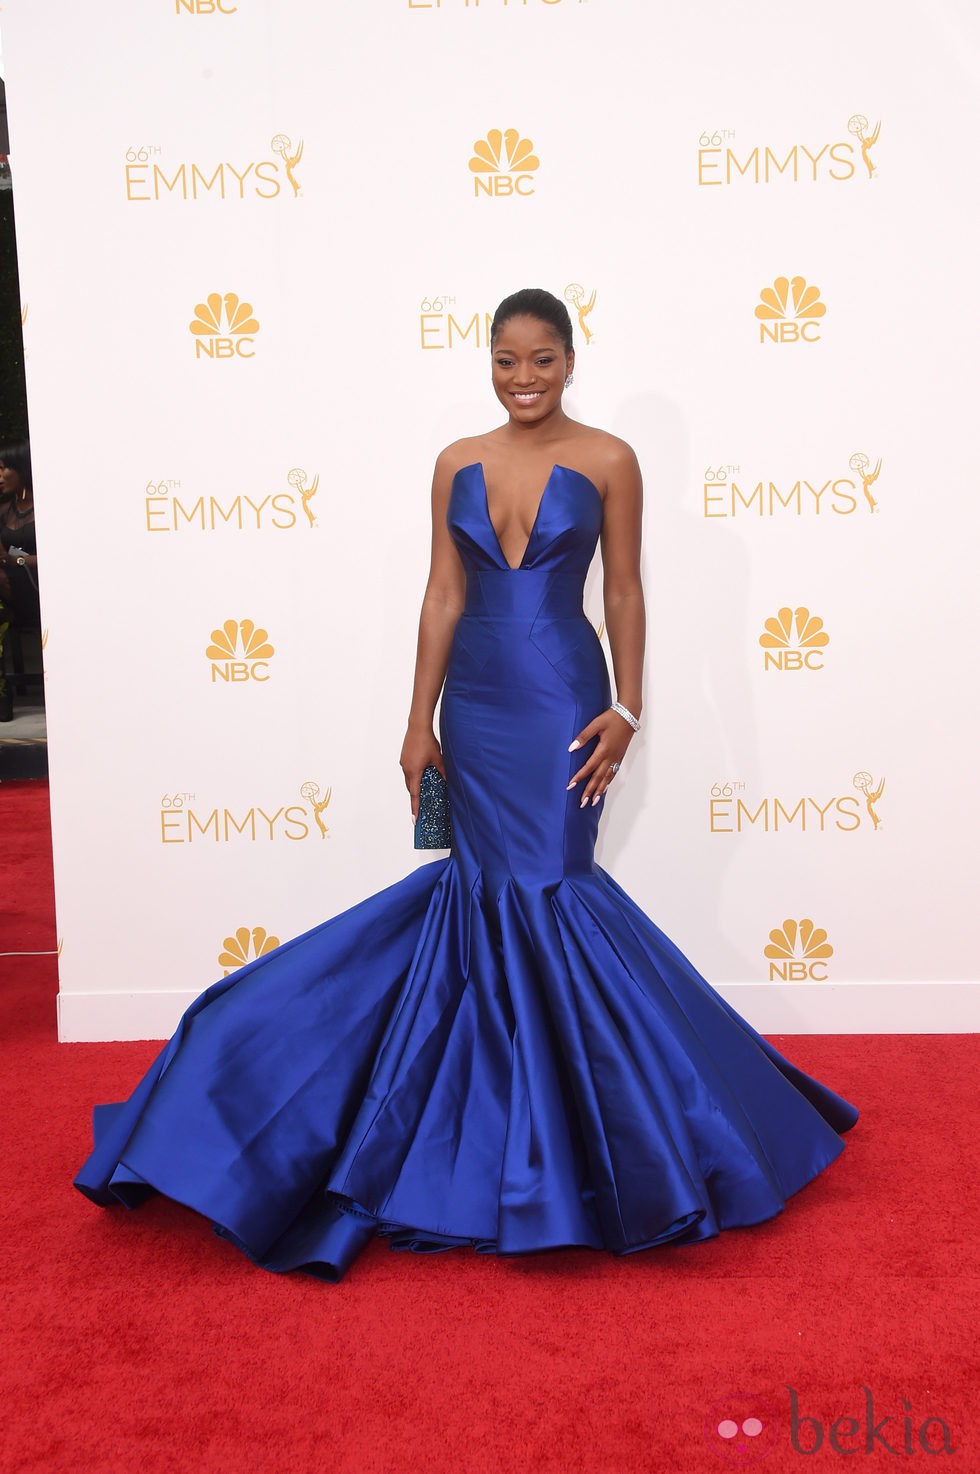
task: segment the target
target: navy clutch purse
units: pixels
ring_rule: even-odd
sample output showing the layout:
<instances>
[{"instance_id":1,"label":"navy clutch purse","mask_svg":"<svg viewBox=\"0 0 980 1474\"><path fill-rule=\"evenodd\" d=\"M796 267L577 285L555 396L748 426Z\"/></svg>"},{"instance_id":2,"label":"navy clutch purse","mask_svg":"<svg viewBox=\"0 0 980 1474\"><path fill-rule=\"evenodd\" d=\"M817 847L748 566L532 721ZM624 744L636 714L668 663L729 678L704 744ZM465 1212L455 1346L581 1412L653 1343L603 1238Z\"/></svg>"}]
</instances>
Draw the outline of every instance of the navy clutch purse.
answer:
<instances>
[{"instance_id":1,"label":"navy clutch purse","mask_svg":"<svg viewBox=\"0 0 980 1474\"><path fill-rule=\"evenodd\" d=\"M438 769L432 764L426 766L421 777L418 813L414 831L414 845L416 849L451 848L451 825L447 783Z\"/></svg>"}]
</instances>

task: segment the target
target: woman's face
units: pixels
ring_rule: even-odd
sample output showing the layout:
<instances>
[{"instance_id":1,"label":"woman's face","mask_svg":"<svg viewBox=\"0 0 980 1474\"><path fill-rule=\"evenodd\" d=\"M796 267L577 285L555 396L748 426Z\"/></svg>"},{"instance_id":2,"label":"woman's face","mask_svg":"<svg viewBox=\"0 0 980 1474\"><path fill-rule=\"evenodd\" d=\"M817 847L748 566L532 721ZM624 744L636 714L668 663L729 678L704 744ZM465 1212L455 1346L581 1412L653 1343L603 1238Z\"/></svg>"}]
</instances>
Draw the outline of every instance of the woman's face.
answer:
<instances>
[{"instance_id":1,"label":"woman's face","mask_svg":"<svg viewBox=\"0 0 980 1474\"><path fill-rule=\"evenodd\" d=\"M566 377L571 372L575 352L567 353L551 325L533 317L519 316L508 320L500 328L492 350L492 380L495 393L511 417L519 422L530 424L547 418L560 404Z\"/></svg>"},{"instance_id":2,"label":"woman's face","mask_svg":"<svg viewBox=\"0 0 980 1474\"><path fill-rule=\"evenodd\" d=\"M0 492L4 497L18 494L23 490L24 484L20 474L0 461Z\"/></svg>"}]
</instances>

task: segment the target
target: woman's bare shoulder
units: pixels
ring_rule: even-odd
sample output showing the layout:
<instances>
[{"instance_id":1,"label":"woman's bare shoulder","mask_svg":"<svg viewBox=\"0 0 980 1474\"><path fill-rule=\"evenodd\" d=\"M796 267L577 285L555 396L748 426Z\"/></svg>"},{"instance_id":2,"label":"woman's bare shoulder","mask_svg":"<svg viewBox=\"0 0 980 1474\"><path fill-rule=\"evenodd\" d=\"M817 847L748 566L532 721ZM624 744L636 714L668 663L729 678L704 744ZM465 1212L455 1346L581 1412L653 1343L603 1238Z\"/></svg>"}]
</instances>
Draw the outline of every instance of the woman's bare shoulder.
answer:
<instances>
[{"instance_id":1,"label":"woman's bare shoulder","mask_svg":"<svg viewBox=\"0 0 980 1474\"><path fill-rule=\"evenodd\" d=\"M458 439L443 449L436 458L436 472L452 477L460 470L481 460L486 445L487 435L478 435Z\"/></svg>"},{"instance_id":2,"label":"woman's bare shoulder","mask_svg":"<svg viewBox=\"0 0 980 1474\"><path fill-rule=\"evenodd\" d=\"M626 476L639 476L639 465L637 457L631 445L621 438L611 433L594 427L581 425L575 439L575 445L590 479L606 493L610 486Z\"/></svg>"}]
</instances>

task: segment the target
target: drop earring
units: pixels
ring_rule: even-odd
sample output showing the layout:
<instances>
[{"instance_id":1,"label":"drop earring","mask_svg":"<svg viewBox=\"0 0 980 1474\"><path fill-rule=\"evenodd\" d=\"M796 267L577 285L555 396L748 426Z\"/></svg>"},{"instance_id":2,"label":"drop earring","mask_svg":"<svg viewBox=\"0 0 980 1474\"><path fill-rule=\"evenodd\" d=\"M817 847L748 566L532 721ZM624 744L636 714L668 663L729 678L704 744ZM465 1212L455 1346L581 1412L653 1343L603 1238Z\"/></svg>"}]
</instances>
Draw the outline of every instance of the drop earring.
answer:
<instances>
[{"instance_id":1,"label":"drop earring","mask_svg":"<svg viewBox=\"0 0 980 1474\"><path fill-rule=\"evenodd\" d=\"M566 378L564 382L564 387L567 389L572 385L573 381L573 373L569 373Z\"/></svg>"}]
</instances>

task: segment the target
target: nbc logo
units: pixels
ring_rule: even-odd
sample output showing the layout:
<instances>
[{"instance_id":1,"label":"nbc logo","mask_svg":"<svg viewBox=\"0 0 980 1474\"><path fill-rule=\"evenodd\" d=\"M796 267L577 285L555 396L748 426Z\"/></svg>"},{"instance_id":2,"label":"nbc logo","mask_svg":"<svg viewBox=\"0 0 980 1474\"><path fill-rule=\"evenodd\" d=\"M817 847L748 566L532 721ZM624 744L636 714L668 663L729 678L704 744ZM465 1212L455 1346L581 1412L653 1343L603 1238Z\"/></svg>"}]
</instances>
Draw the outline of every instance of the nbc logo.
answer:
<instances>
[{"instance_id":1,"label":"nbc logo","mask_svg":"<svg viewBox=\"0 0 980 1474\"><path fill-rule=\"evenodd\" d=\"M803 605L794 610L787 607L781 608L776 616L766 619L763 633L759 638L759 644L764 650L764 669L797 670L805 668L812 670L822 669L824 664L821 653L829 643L829 635L823 630L823 621Z\"/></svg>"},{"instance_id":2,"label":"nbc logo","mask_svg":"<svg viewBox=\"0 0 980 1474\"><path fill-rule=\"evenodd\" d=\"M474 176L474 194L492 196L529 195L534 193L533 174L539 167L539 159L534 155L532 141L522 138L518 130L511 128L503 132L498 129L490 129L485 137L474 142L469 167Z\"/></svg>"},{"instance_id":3,"label":"nbc logo","mask_svg":"<svg viewBox=\"0 0 980 1474\"><path fill-rule=\"evenodd\" d=\"M211 664L212 682L223 681L231 683L239 683L249 680L264 682L268 680L269 661L275 654L274 647L269 643L267 630L258 627L250 620L227 620L222 627L213 630L205 653Z\"/></svg>"},{"instance_id":4,"label":"nbc logo","mask_svg":"<svg viewBox=\"0 0 980 1474\"><path fill-rule=\"evenodd\" d=\"M813 285L808 285L802 276L791 278L777 277L771 287L764 287L760 294L760 302L755 309L755 315L760 323L760 343L768 340L778 343L794 342L801 340L811 342L819 340L818 320L826 315L826 306L820 299L819 289Z\"/></svg>"},{"instance_id":5,"label":"nbc logo","mask_svg":"<svg viewBox=\"0 0 980 1474\"><path fill-rule=\"evenodd\" d=\"M764 950L764 955L769 961L769 981L827 981L826 961L833 955L834 949L828 941L826 930L816 927L811 919L805 918L799 921L788 919L769 933L769 943Z\"/></svg>"},{"instance_id":6,"label":"nbc logo","mask_svg":"<svg viewBox=\"0 0 980 1474\"><path fill-rule=\"evenodd\" d=\"M225 0L175 0L176 8L176 14L205 15L219 14L224 15L234 15L238 9L237 5L228 4Z\"/></svg>"},{"instance_id":7,"label":"nbc logo","mask_svg":"<svg viewBox=\"0 0 980 1474\"><path fill-rule=\"evenodd\" d=\"M254 318L252 304L243 301L234 293L227 293L223 296L212 292L204 303L196 304L194 318L188 327L195 340L195 357L212 359L249 358L254 357L254 335L259 331L260 323Z\"/></svg>"},{"instance_id":8,"label":"nbc logo","mask_svg":"<svg viewBox=\"0 0 980 1474\"><path fill-rule=\"evenodd\" d=\"M247 927L241 927L231 936L225 937L218 959L218 965L224 969L224 976L228 976L230 972L236 970L246 963L266 955L276 949L280 944L279 938L267 933L264 928L256 927L250 931Z\"/></svg>"}]
</instances>

